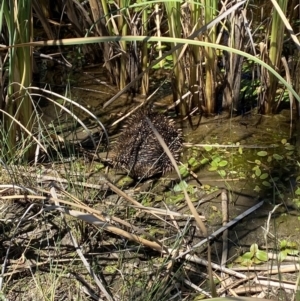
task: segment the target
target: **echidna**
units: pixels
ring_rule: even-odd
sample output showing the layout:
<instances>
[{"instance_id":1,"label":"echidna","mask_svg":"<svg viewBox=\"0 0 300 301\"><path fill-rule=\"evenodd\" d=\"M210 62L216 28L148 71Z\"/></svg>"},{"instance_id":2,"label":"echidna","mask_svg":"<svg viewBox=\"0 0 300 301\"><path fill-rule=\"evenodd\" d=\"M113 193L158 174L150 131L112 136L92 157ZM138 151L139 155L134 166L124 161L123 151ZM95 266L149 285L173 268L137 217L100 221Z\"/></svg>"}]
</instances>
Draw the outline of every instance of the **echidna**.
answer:
<instances>
[{"instance_id":1,"label":"echidna","mask_svg":"<svg viewBox=\"0 0 300 301\"><path fill-rule=\"evenodd\" d=\"M163 174L174 167L166 154L146 119L147 117L162 137L176 161L178 161L182 144L182 134L180 130L175 127L174 122L163 115L152 111L151 109L140 109L131 115L122 129L121 133L116 142L112 150L112 159L115 168L126 170L130 176L136 179L144 178L148 178L158 174Z\"/></svg>"}]
</instances>

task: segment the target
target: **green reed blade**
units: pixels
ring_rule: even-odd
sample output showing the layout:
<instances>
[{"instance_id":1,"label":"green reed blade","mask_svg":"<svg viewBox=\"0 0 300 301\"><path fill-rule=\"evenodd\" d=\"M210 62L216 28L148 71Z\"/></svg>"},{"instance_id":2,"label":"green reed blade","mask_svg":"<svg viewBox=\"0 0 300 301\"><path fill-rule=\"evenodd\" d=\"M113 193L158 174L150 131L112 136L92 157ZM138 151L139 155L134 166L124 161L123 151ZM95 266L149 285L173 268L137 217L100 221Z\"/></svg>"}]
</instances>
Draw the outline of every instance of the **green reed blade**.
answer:
<instances>
[{"instance_id":1,"label":"green reed blade","mask_svg":"<svg viewBox=\"0 0 300 301\"><path fill-rule=\"evenodd\" d=\"M269 56L270 62L275 70L279 70L281 63L281 57L283 45L285 25L278 12L274 10L272 22L272 27L271 31L270 44ZM276 78L273 74L269 72L269 81L266 95L267 97L264 107L264 111L266 114L275 113L274 111L276 106L275 101L275 97L278 84L278 80ZM278 0L277 2L283 13L286 14L288 0Z\"/></svg>"},{"instance_id":2,"label":"green reed blade","mask_svg":"<svg viewBox=\"0 0 300 301\"><path fill-rule=\"evenodd\" d=\"M208 114L215 112L215 103L216 97L215 93L216 87L216 59L215 50L209 47L205 47L204 53L205 59L205 68L206 72L205 77L205 86L204 90L205 96L206 110ZM217 12L217 8L218 0L213 0L205 1L203 0L203 4L205 12L205 24L207 24L213 20L216 16ZM205 41L212 43L216 43L216 26L214 26L205 37Z\"/></svg>"},{"instance_id":3,"label":"green reed blade","mask_svg":"<svg viewBox=\"0 0 300 301\"><path fill-rule=\"evenodd\" d=\"M31 85L32 77L32 49L29 45L23 47L15 48L13 47L9 49L9 67L8 71L9 75L9 80L6 105L5 110L8 114L12 116L30 131L32 130L33 120L33 109L30 97L25 89ZM24 0L14 1L10 0L2 3L4 19L8 30L9 40L9 45L12 46L18 44L27 43L32 41L31 6L31 0ZM12 159L17 149L17 140L20 140L23 134L23 138L29 137L21 131L20 128L11 118L4 117L5 140L7 149L6 154L7 159ZM27 160L33 154L33 148L28 147L24 154L24 160Z\"/></svg>"},{"instance_id":4,"label":"green reed blade","mask_svg":"<svg viewBox=\"0 0 300 301\"><path fill-rule=\"evenodd\" d=\"M180 38L182 33L181 20L181 3L177 1L166 1L164 4L165 6L169 28L169 36L175 38ZM174 68L173 94L174 100L180 99L183 95L183 90L185 81L184 76L184 69L182 64L179 58L180 56L180 48L172 52ZM186 105L182 100L180 103L180 112L181 116L186 116ZM171 44L173 48L177 45L176 41Z\"/></svg>"}]
</instances>

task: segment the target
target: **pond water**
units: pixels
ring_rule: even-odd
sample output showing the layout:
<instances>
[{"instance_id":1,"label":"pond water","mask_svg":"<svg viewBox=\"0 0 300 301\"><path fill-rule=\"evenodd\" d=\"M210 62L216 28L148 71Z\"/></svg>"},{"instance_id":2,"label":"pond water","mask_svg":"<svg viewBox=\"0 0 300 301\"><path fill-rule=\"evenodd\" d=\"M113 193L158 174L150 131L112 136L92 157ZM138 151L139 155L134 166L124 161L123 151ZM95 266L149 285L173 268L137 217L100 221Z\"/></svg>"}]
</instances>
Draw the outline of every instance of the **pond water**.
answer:
<instances>
[{"instance_id":1,"label":"pond water","mask_svg":"<svg viewBox=\"0 0 300 301\"><path fill-rule=\"evenodd\" d=\"M180 182L175 172L171 172L158 179L154 178L140 183L134 182L121 171L110 169L107 175L108 179L144 205L161 209L167 208L175 212L190 214L180 185L185 186L198 213L204 217L209 234L221 228L224 217L224 211L221 200L222 196L221 192L225 190L228 201L229 220L233 219L263 200L265 204L229 229L229 258L233 260L237 255L248 251L251 245L256 244L262 249L278 249L278 242L284 239L299 244L300 226L299 211L300 199L297 195L297 187L299 180L298 125L297 121L290 122L290 110L284 110L279 114L272 116L261 116L254 111L242 116L230 118L220 115L210 118L195 116L192 120L194 125L199 122L199 126L192 129L188 121L182 121L176 117L173 110L169 110L167 114L173 117L178 127L182 128L184 139L180 170L184 180ZM143 103L144 99L140 97L131 98L123 95L104 109L102 105L117 93L116 88L107 83L105 73L95 68L84 72L75 86L70 91L70 98L87 108L98 117L108 132L110 143L108 150L100 145L98 151L101 158L109 157L109 151L117 136L123 123L122 116ZM131 216L128 212L133 209L114 195L105 192L103 196L97 190L94 197L87 193L83 192L84 198L90 201L90 206L102 212L125 213L118 208L125 207L131 223L143 229L158 239L170 236L176 236L173 229L166 228L165 224L146 215ZM101 165L98 158L94 156L87 164L86 158L77 158L81 173L86 172L87 165L91 176L86 179L87 183L98 184L105 171L105 162ZM58 123L62 128L60 135L70 142L83 140L89 136L81 126L63 127L64 123L68 124L67 114L62 114ZM172 104L170 85L167 80L153 101L155 109L164 113ZM101 130L89 116L80 109L72 108L75 113L94 134ZM42 109L44 114L43 119L48 123L55 122L57 111L50 104ZM219 262L222 251L221 239L217 238L213 246L213 262ZM204 238L197 230L186 234L192 247ZM177 224L180 229L186 229L187 221L178 219ZM191 220L188 225L190 229L197 229L195 222ZM206 256L205 251L203 254L197 247L196 254ZM274 235L276 239L269 239L270 235ZM91 154L96 151L90 148ZM192 172L199 178L193 177ZM270 214L275 207L274 213Z\"/></svg>"},{"instance_id":2,"label":"pond water","mask_svg":"<svg viewBox=\"0 0 300 301\"><path fill-rule=\"evenodd\" d=\"M178 127L183 129L185 144L181 160L183 164L182 170L187 167L193 170L201 182L202 186L187 172L184 180L188 188L192 193L192 198L196 204L202 197L222 188L227 189L230 202L230 218L233 218L255 204L261 199L265 201L265 205L257 211L237 225L232 232L236 239L232 238L234 249L236 244L243 245L250 245L254 243L265 244L263 232L261 226L265 225L268 214L275 204L284 204L275 212L280 221L283 215L288 214L293 227L293 231L287 227L282 227L282 233L277 233L278 237L286 237L287 231L293 239L297 237L300 227L294 227L298 222L298 206L300 202L294 192L296 191L299 171L297 150L292 143L297 137L295 120L291 126L289 110L283 110L280 114L273 116L262 116L254 112L230 119L221 115L207 119L203 117L198 127L192 130L187 122L181 122L177 120ZM70 94L72 98L95 114L107 129L112 144L123 122L120 117L142 103L145 99L137 97L132 99L125 94L104 109L102 105L117 93L116 89L107 83L105 73L98 70L86 70L79 80L78 85L73 87ZM170 187L170 183L178 183L177 177L174 172L162 178L160 188L150 188L147 182L139 185L139 191L158 194L156 198L150 200L150 204L154 203L163 198L173 209L182 207L184 197L181 192L175 193ZM198 208L205 217L213 230L220 226L222 219L220 198L213 198L210 202L202 205ZM168 81L154 101L154 106L161 111L172 105L172 97L169 93ZM79 110L77 114L89 128L94 126L86 114ZM44 118L53 120L56 113L49 106L44 109ZM110 175L112 180L124 184L120 178L123 172L111 170ZM79 126L76 131L76 139L86 139L87 133ZM64 133L68 140L74 139L74 130ZM200 117L196 116L193 120L194 124L198 123ZM121 121L115 124L117 120Z\"/></svg>"}]
</instances>

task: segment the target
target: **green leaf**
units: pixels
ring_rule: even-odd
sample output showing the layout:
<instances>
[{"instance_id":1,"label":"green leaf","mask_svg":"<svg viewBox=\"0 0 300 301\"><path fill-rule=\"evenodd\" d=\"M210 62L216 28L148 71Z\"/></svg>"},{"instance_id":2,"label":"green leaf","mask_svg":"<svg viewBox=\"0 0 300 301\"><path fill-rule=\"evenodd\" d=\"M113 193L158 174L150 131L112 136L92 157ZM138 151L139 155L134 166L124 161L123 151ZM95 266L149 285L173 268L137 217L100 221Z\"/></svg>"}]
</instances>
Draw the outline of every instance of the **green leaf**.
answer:
<instances>
[{"instance_id":1,"label":"green leaf","mask_svg":"<svg viewBox=\"0 0 300 301\"><path fill-rule=\"evenodd\" d=\"M300 195L300 187L298 187L295 192L296 195Z\"/></svg>"},{"instance_id":2,"label":"green leaf","mask_svg":"<svg viewBox=\"0 0 300 301\"><path fill-rule=\"evenodd\" d=\"M241 265L248 267L250 267L253 263L254 262L250 259L246 259L248 260L243 260L245 261L241 262Z\"/></svg>"},{"instance_id":3,"label":"green leaf","mask_svg":"<svg viewBox=\"0 0 300 301\"><path fill-rule=\"evenodd\" d=\"M217 166L213 166L208 169L210 171L215 171L219 168Z\"/></svg>"},{"instance_id":4,"label":"green leaf","mask_svg":"<svg viewBox=\"0 0 300 301\"><path fill-rule=\"evenodd\" d=\"M233 261L236 263L241 263L244 259L243 260L242 256L240 256Z\"/></svg>"},{"instance_id":5,"label":"green leaf","mask_svg":"<svg viewBox=\"0 0 300 301\"><path fill-rule=\"evenodd\" d=\"M224 178L225 176L226 178L226 171L224 170L219 170L218 172L220 176Z\"/></svg>"},{"instance_id":6,"label":"green leaf","mask_svg":"<svg viewBox=\"0 0 300 301\"><path fill-rule=\"evenodd\" d=\"M272 187L270 183L266 181L263 181L262 184L263 185L266 187Z\"/></svg>"},{"instance_id":7,"label":"green leaf","mask_svg":"<svg viewBox=\"0 0 300 301\"><path fill-rule=\"evenodd\" d=\"M260 250L259 249L256 253L256 258L257 258L261 261L265 262L268 261L268 256L267 252Z\"/></svg>"},{"instance_id":8,"label":"green leaf","mask_svg":"<svg viewBox=\"0 0 300 301\"><path fill-rule=\"evenodd\" d=\"M282 240L281 242L280 240L280 249L285 249L287 246L287 241L286 240Z\"/></svg>"},{"instance_id":9,"label":"green leaf","mask_svg":"<svg viewBox=\"0 0 300 301\"><path fill-rule=\"evenodd\" d=\"M258 165L262 164L261 163L261 161L259 160L255 160L255 163Z\"/></svg>"},{"instance_id":10,"label":"green leaf","mask_svg":"<svg viewBox=\"0 0 300 301\"><path fill-rule=\"evenodd\" d=\"M224 160L221 161L217 164L221 167L225 167L228 163L228 161Z\"/></svg>"},{"instance_id":11,"label":"green leaf","mask_svg":"<svg viewBox=\"0 0 300 301\"><path fill-rule=\"evenodd\" d=\"M214 161L213 161L209 164L213 167L218 167L218 162Z\"/></svg>"},{"instance_id":12,"label":"green leaf","mask_svg":"<svg viewBox=\"0 0 300 301\"><path fill-rule=\"evenodd\" d=\"M221 160L222 159L218 156L217 156L213 158L213 162L219 163Z\"/></svg>"},{"instance_id":13,"label":"green leaf","mask_svg":"<svg viewBox=\"0 0 300 301\"><path fill-rule=\"evenodd\" d=\"M284 159L283 158L282 156L277 154L273 154L273 158L279 161L280 160Z\"/></svg>"},{"instance_id":14,"label":"green leaf","mask_svg":"<svg viewBox=\"0 0 300 301\"><path fill-rule=\"evenodd\" d=\"M165 49L166 47L166 45L163 45L155 47L156 51ZM168 57L167 55L166 59L168 59ZM171 54L169 57L172 57Z\"/></svg>"},{"instance_id":15,"label":"green leaf","mask_svg":"<svg viewBox=\"0 0 300 301\"><path fill-rule=\"evenodd\" d=\"M268 173L264 173L260 176L260 180L261 178L263 180L268 178L269 174Z\"/></svg>"},{"instance_id":16,"label":"green leaf","mask_svg":"<svg viewBox=\"0 0 300 301\"><path fill-rule=\"evenodd\" d=\"M174 189L174 192L180 192L184 189L182 188L186 188L188 187L188 183L187 185L186 181L181 181L181 182L175 185L173 189Z\"/></svg>"},{"instance_id":17,"label":"green leaf","mask_svg":"<svg viewBox=\"0 0 300 301\"><path fill-rule=\"evenodd\" d=\"M255 256L252 260L254 264L260 264L263 262L261 261L257 258Z\"/></svg>"},{"instance_id":18,"label":"green leaf","mask_svg":"<svg viewBox=\"0 0 300 301\"><path fill-rule=\"evenodd\" d=\"M285 147L286 150L294 150L295 148L295 146L294 145L286 144Z\"/></svg>"},{"instance_id":19,"label":"green leaf","mask_svg":"<svg viewBox=\"0 0 300 301\"><path fill-rule=\"evenodd\" d=\"M255 186L254 190L253 188L254 191L259 193L261 190L262 189L258 186Z\"/></svg>"},{"instance_id":20,"label":"green leaf","mask_svg":"<svg viewBox=\"0 0 300 301\"><path fill-rule=\"evenodd\" d=\"M260 264L263 262L261 261L257 258L255 256L252 260L254 264Z\"/></svg>"},{"instance_id":21,"label":"green leaf","mask_svg":"<svg viewBox=\"0 0 300 301\"><path fill-rule=\"evenodd\" d=\"M64 104L65 100L61 98L57 98L56 101L56 102L60 104Z\"/></svg>"},{"instance_id":22,"label":"green leaf","mask_svg":"<svg viewBox=\"0 0 300 301\"><path fill-rule=\"evenodd\" d=\"M189 172L186 166L185 165L181 165L180 167L179 165L179 169L181 176L185 177L189 175Z\"/></svg>"},{"instance_id":23,"label":"green leaf","mask_svg":"<svg viewBox=\"0 0 300 301\"><path fill-rule=\"evenodd\" d=\"M255 242L255 244L252 244L250 247L250 252L254 255L258 250L258 246Z\"/></svg>"},{"instance_id":24,"label":"green leaf","mask_svg":"<svg viewBox=\"0 0 300 301\"><path fill-rule=\"evenodd\" d=\"M188 164L191 166L193 166L197 165L197 160L193 157L188 160Z\"/></svg>"},{"instance_id":25,"label":"green leaf","mask_svg":"<svg viewBox=\"0 0 300 301\"><path fill-rule=\"evenodd\" d=\"M208 152L212 150L212 147L208 145L203 147L205 148L204 149Z\"/></svg>"},{"instance_id":26,"label":"green leaf","mask_svg":"<svg viewBox=\"0 0 300 301\"><path fill-rule=\"evenodd\" d=\"M269 154L265 151L259 151L257 154L258 156L263 157L267 156Z\"/></svg>"},{"instance_id":27,"label":"green leaf","mask_svg":"<svg viewBox=\"0 0 300 301\"><path fill-rule=\"evenodd\" d=\"M287 256L288 255L286 250L284 250L280 252L278 256L279 263L280 262L282 262Z\"/></svg>"},{"instance_id":28,"label":"green leaf","mask_svg":"<svg viewBox=\"0 0 300 301\"><path fill-rule=\"evenodd\" d=\"M282 144L286 144L287 143L287 139L282 139L281 142Z\"/></svg>"},{"instance_id":29,"label":"green leaf","mask_svg":"<svg viewBox=\"0 0 300 301\"><path fill-rule=\"evenodd\" d=\"M253 257L253 253L251 252L247 252L242 255L243 260L252 259Z\"/></svg>"},{"instance_id":30,"label":"green leaf","mask_svg":"<svg viewBox=\"0 0 300 301\"><path fill-rule=\"evenodd\" d=\"M255 170L255 174L258 178L261 174L261 172L260 168L258 168Z\"/></svg>"},{"instance_id":31,"label":"green leaf","mask_svg":"<svg viewBox=\"0 0 300 301\"><path fill-rule=\"evenodd\" d=\"M155 64L157 65L152 66L152 69L160 69L161 68L159 64Z\"/></svg>"},{"instance_id":32,"label":"green leaf","mask_svg":"<svg viewBox=\"0 0 300 301\"><path fill-rule=\"evenodd\" d=\"M205 158L203 159L199 162L203 165L208 163L209 161L209 159L207 158Z\"/></svg>"}]
</instances>

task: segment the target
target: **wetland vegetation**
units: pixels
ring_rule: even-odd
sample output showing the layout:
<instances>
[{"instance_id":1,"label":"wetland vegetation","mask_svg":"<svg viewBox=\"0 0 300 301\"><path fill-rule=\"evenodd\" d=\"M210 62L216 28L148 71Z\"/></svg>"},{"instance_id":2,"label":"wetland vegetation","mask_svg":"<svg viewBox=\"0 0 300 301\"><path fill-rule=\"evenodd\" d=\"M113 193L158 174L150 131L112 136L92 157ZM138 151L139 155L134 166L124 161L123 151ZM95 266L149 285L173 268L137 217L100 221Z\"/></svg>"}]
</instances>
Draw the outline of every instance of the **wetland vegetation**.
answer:
<instances>
[{"instance_id":1,"label":"wetland vegetation","mask_svg":"<svg viewBox=\"0 0 300 301\"><path fill-rule=\"evenodd\" d=\"M1 166L0 257L1 263L0 300L155 300L241 300L300 300L300 192L299 151L300 147L299 104L299 9L297 1L278 0L264 1L135 1L67 0L0 0L0 58ZM154 174L131 178L129 173L112 163L112 152L117 141L118 149L132 147L131 154L140 149L149 157L151 149L162 150L175 168L163 175ZM160 133L160 122L152 122L156 114L162 114L163 126L168 127L168 119L174 120L174 128L182 133L183 143L179 160L174 160L170 141L166 144ZM143 126L131 131L130 144L117 140L129 117L131 128L135 126L133 115L144 107L151 108L155 115L140 122ZM134 139L143 129L151 139Z\"/></svg>"}]
</instances>

